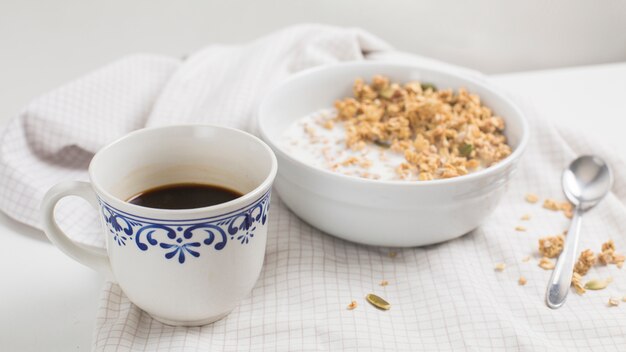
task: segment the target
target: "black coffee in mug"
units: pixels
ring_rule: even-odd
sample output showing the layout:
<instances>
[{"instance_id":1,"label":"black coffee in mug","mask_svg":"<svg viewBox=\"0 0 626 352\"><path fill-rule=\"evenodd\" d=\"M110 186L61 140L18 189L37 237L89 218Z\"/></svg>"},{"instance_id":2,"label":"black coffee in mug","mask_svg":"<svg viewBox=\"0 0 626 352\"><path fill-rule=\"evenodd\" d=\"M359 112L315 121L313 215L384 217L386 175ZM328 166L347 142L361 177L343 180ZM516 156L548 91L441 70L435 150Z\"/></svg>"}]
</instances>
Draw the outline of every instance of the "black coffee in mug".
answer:
<instances>
[{"instance_id":1,"label":"black coffee in mug","mask_svg":"<svg viewBox=\"0 0 626 352\"><path fill-rule=\"evenodd\" d=\"M204 184L184 183L161 186L138 193L126 201L136 205L152 208L169 209L188 209L205 207L224 203L243 196L238 192L221 186Z\"/></svg>"}]
</instances>

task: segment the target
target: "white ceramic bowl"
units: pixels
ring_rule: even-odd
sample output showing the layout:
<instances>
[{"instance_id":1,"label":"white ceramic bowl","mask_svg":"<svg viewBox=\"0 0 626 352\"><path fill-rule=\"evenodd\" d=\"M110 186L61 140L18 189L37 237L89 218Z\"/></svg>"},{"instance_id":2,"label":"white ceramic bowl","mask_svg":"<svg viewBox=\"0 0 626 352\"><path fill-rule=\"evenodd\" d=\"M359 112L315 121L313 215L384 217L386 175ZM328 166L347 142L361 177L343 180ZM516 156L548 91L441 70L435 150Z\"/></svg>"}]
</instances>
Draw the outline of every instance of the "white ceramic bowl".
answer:
<instances>
[{"instance_id":1,"label":"white ceramic bowl","mask_svg":"<svg viewBox=\"0 0 626 352\"><path fill-rule=\"evenodd\" d=\"M364 244L403 247L427 245L452 239L472 231L495 209L515 171L528 140L529 128L523 114L511 101L483 82L473 78L416 65L358 62L319 67L294 75L268 94L259 110L259 126L262 137L274 151L278 159L279 169L275 184L276 190L287 206L306 222L328 233L347 240ZM429 181L386 181L365 179L343 175L308 165L290 156L283 148L282 135L286 128L297 119L318 110L332 107L334 100L352 95L352 85L356 77L369 79L376 74L386 75L393 81L404 82L414 80L433 83L440 88L465 88L479 95L484 103L505 120L505 134L514 151L511 155L492 167L460 177Z\"/></svg>"}]
</instances>

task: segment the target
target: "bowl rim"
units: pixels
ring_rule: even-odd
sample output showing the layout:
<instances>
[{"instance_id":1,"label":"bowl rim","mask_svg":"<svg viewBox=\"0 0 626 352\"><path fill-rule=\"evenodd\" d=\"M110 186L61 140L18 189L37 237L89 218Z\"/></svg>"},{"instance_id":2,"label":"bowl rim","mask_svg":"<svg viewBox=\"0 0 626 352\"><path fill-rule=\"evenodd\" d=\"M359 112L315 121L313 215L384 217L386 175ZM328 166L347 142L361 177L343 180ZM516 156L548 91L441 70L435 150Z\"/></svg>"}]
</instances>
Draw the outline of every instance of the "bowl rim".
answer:
<instances>
[{"instance_id":1,"label":"bowl rim","mask_svg":"<svg viewBox=\"0 0 626 352\"><path fill-rule=\"evenodd\" d=\"M355 62L342 62L313 67L293 74L270 89L263 99L257 111L257 125L261 137L274 151L278 155L304 167L309 171L319 175L335 178L339 181L352 182L357 184L398 187L421 187L471 182L476 179L485 177L499 172L515 162L523 155L529 140L529 124L522 110L510 99L499 92L497 88L487 82L475 78L468 74L452 70L447 70L417 63L401 63L390 61L359 61ZM306 163L294 157L282 148L279 143L275 143L269 136L266 130L266 126L263 122L268 103L271 97L286 86L290 85L293 81L300 80L323 71L336 70L355 66L367 66L374 67L378 66L382 69L391 66L408 69L427 71L446 76L451 76L469 82L486 90L512 108L518 116L521 124L521 137L517 146L511 154L496 164L487 168L460 176L450 178L421 181L391 180L376 180L356 177L326 170Z\"/></svg>"}]
</instances>

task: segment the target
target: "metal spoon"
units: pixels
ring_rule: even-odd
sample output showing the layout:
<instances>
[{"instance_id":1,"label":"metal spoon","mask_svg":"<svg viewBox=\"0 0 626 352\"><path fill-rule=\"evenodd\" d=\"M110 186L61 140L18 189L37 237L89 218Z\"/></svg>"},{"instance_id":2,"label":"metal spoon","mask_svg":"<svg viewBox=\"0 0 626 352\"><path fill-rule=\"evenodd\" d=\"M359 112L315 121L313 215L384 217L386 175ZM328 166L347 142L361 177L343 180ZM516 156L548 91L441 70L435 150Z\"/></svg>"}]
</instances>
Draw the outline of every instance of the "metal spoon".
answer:
<instances>
[{"instance_id":1,"label":"metal spoon","mask_svg":"<svg viewBox=\"0 0 626 352\"><path fill-rule=\"evenodd\" d=\"M565 302L570 286L577 254L577 246L579 239L579 232L584 212L595 206L611 189L613 182L612 172L607 164L597 156L581 156L573 161L563 173L562 178L562 187L567 198L575 207L572 220L565 241L565 246L559 257L555 268L550 279L546 294L546 303L549 308L556 309L561 307Z\"/></svg>"}]
</instances>

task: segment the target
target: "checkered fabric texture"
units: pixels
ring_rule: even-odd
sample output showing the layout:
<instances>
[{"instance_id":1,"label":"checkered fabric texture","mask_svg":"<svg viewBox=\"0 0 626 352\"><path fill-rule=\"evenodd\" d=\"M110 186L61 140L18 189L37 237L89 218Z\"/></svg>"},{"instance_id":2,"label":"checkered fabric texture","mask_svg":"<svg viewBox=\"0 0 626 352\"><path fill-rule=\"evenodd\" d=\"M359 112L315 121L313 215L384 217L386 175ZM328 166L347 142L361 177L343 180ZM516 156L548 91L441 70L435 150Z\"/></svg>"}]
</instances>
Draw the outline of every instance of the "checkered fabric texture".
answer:
<instances>
[{"instance_id":1,"label":"checkered fabric texture","mask_svg":"<svg viewBox=\"0 0 626 352\"><path fill-rule=\"evenodd\" d=\"M568 227L569 220L561 214L524 201L527 191L562 200L560 172L576 155L597 153L610 162L617 178L613 192L584 218L580 248L599 251L602 243L612 237L618 250L626 253L626 188L624 182L625 161L599 141L589 141L583 132L553 127L533 110L533 103L513 96L531 122L532 137L524 159L501 204L480 228L458 239L422 248L393 249L363 246L331 237L302 222L286 208L277 196L273 197L264 269L254 289L229 316L213 324L196 328L173 327L161 324L132 304L115 283L105 283L93 339L94 351L258 351L346 350L351 351L480 350L569 351L576 350L619 351L626 347L626 307L607 307L609 297L621 298L626 295L626 275L613 265L593 267L584 279L614 277L608 289L578 295L572 292L565 307L553 312L542 303L550 272L538 267L537 238L557 234ZM6 127L0 143L0 208L15 219L39 228L38 205L48 188L61 180L87 179L86 168L94 152L112 140L140 127L195 122L217 123L255 132L255 110L267 90L289 74L313 66L346 60L393 59L390 47L380 40L360 30L311 25L289 28L241 46L213 45L183 60L147 55L127 57L37 99ZM95 213L84 201L68 198L60 206L57 218L74 239L86 245L105 246ZM364 300L366 293L376 293L391 302L390 311L379 311ZM493 271L495 263L507 263L504 272ZM359 306L352 311L345 308L354 298ZM525 287L517 284L519 276L528 278ZM527 232L515 232L516 225L526 226ZM522 214L531 214L530 221L520 221ZM410 59L440 65L422 57ZM390 282L386 287L378 284L383 280ZM521 260L530 254L528 263Z\"/></svg>"}]
</instances>

